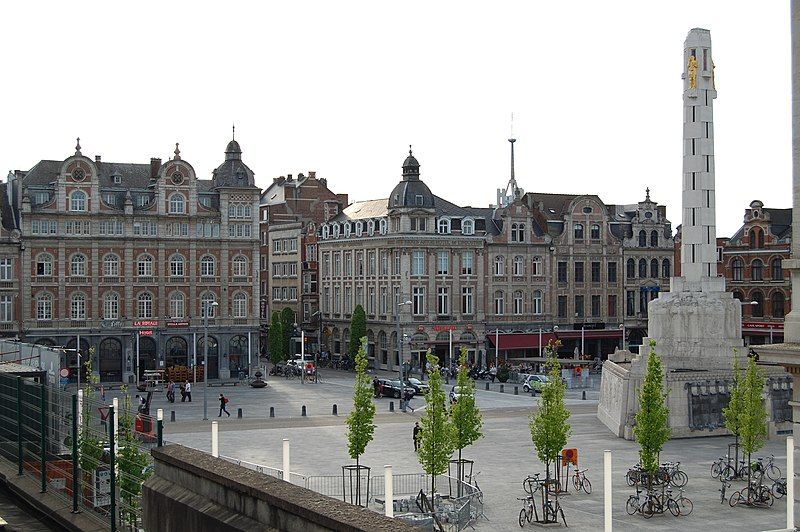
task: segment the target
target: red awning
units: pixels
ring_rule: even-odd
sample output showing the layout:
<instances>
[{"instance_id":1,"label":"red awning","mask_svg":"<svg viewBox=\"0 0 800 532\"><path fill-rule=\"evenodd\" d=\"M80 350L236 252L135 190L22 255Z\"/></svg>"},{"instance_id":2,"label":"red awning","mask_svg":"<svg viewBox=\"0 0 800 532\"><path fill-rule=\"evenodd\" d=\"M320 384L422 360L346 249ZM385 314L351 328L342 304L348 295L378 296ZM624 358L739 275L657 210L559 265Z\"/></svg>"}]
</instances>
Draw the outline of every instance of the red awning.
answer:
<instances>
[{"instance_id":1,"label":"red awning","mask_svg":"<svg viewBox=\"0 0 800 532\"><path fill-rule=\"evenodd\" d=\"M592 330L588 329L583 331L583 339L596 339L613 338L618 339L622 337L622 330L618 329L606 329ZM581 339L581 330L570 330L568 331L558 331L555 335L560 339Z\"/></svg>"},{"instance_id":2,"label":"red awning","mask_svg":"<svg viewBox=\"0 0 800 532\"><path fill-rule=\"evenodd\" d=\"M521 349L539 349L539 333L507 333L498 335L500 350ZM547 333L543 332L541 335L542 346L546 346L550 340L556 340L556 335L552 333ZM491 346L495 347L495 335L491 334L487 334L487 338Z\"/></svg>"}]
</instances>

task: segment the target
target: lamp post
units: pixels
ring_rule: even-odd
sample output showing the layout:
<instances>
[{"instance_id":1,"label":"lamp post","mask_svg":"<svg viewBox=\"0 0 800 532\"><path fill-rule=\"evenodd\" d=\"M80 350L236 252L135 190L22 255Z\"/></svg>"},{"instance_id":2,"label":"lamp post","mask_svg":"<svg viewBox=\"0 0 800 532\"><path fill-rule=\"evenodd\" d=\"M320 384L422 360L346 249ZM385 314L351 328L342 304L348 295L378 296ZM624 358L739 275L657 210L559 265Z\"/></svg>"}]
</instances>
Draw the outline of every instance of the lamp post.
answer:
<instances>
[{"instance_id":1,"label":"lamp post","mask_svg":"<svg viewBox=\"0 0 800 532\"><path fill-rule=\"evenodd\" d=\"M625 325L623 321L619 326L622 332L622 341L621 343L623 352L625 349L625 335L626 331L625 330Z\"/></svg>"},{"instance_id":2,"label":"lamp post","mask_svg":"<svg viewBox=\"0 0 800 532\"><path fill-rule=\"evenodd\" d=\"M740 301L740 304L743 305L755 306L759 305L759 302L757 301ZM752 310L751 312L751 318L752 316ZM744 318L744 316L741 317ZM749 345L751 344L746 344Z\"/></svg>"},{"instance_id":3,"label":"lamp post","mask_svg":"<svg viewBox=\"0 0 800 532\"><path fill-rule=\"evenodd\" d=\"M309 321L313 321L314 316L319 316L319 332L317 349L314 354L314 366L316 370L318 363L318 355L321 350L322 342L323 329L322 316L322 311L318 310L309 317Z\"/></svg>"},{"instance_id":4,"label":"lamp post","mask_svg":"<svg viewBox=\"0 0 800 532\"><path fill-rule=\"evenodd\" d=\"M203 391L203 413L204 415L203 420L208 420L208 416L207 412L208 408L207 398L208 378L208 320L209 308L213 308L219 306L218 302L214 301L210 303L204 301L203 306L204 328L204 368Z\"/></svg>"},{"instance_id":5,"label":"lamp post","mask_svg":"<svg viewBox=\"0 0 800 532\"><path fill-rule=\"evenodd\" d=\"M396 311L396 329L397 339L398 361L398 366L400 382L401 386L400 387L401 391L400 404L401 411L406 412L406 406L404 394L404 374L402 348L402 338L400 326L400 310L403 306L412 304L412 301L406 301L398 304Z\"/></svg>"}]
</instances>

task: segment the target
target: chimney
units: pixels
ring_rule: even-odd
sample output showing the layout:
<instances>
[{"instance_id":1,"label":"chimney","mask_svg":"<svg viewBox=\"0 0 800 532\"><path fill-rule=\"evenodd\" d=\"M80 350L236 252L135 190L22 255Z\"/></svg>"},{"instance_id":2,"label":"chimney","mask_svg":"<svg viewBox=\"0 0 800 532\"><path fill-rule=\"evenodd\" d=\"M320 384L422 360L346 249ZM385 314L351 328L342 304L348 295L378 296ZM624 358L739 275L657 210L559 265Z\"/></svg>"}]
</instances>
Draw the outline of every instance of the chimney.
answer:
<instances>
[{"instance_id":1,"label":"chimney","mask_svg":"<svg viewBox=\"0 0 800 532\"><path fill-rule=\"evenodd\" d=\"M162 163L160 158L150 158L150 178L154 180L157 176Z\"/></svg>"},{"instance_id":2,"label":"chimney","mask_svg":"<svg viewBox=\"0 0 800 532\"><path fill-rule=\"evenodd\" d=\"M101 161L101 156L99 155L95 155L95 161L96 163L100 163Z\"/></svg>"},{"instance_id":3,"label":"chimney","mask_svg":"<svg viewBox=\"0 0 800 532\"><path fill-rule=\"evenodd\" d=\"M287 174L286 180L287 182L291 182L292 180L292 174Z\"/></svg>"},{"instance_id":4,"label":"chimney","mask_svg":"<svg viewBox=\"0 0 800 532\"><path fill-rule=\"evenodd\" d=\"M325 178L320 178L319 181L323 187L327 187L327 179Z\"/></svg>"},{"instance_id":5,"label":"chimney","mask_svg":"<svg viewBox=\"0 0 800 532\"><path fill-rule=\"evenodd\" d=\"M316 179L316 172L314 171L309 171L308 173L308 177L311 179Z\"/></svg>"}]
</instances>

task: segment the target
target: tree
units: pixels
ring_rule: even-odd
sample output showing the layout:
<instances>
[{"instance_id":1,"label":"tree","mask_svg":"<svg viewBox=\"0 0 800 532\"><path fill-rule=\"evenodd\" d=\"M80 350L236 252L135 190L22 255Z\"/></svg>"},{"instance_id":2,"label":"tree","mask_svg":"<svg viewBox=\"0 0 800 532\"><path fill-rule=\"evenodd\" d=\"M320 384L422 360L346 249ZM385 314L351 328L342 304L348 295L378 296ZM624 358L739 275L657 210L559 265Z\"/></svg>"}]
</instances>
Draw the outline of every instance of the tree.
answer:
<instances>
[{"instance_id":1,"label":"tree","mask_svg":"<svg viewBox=\"0 0 800 532\"><path fill-rule=\"evenodd\" d=\"M118 427L117 458L117 484L119 488L120 497L125 503L122 509L122 519L134 528L137 519L136 512L140 503L139 496L142 484L151 474L147 467L148 463L148 453L142 450L135 436L134 426L135 419L132 413L131 397L127 392L127 386L123 385L119 388L123 396L123 403L119 416Z\"/></svg>"},{"instance_id":2,"label":"tree","mask_svg":"<svg viewBox=\"0 0 800 532\"><path fill-rule=\"evenodd\" d=\"M483 436L481 431L482 425L482 418L475 400L475 384L468 374L469 370L466 363L467 351L462 345L459 363L459 367L456 384L459 394L459 400L450 407L450 416L452 425L453 447L458 450L458 479L463 482L462 450L476 441ZM459 483L459 497L461 486Z\"/></svg>"},{"instance_id":3,"label":"tree","mask_svg":"<svg viewBox=\"0 0 800 532\"><path fill-rule=\"evenodd\" d=\"M367 444L373 439L375 427L374 420L376 410L373 400L373 387L370 377L366 374L367 360L366 352L367 344L367 339L365 335L360 340L360 347L355 356L355 363L356 377L353 392L353 409L348 416L347 421L348 430L347 435L349 456L356 461L357 482L356 487L356 504L360 504L360 479L361 475L359 458L365 451Z\"/></svg>"},{"instance_id":4,"label":"tree","mask_svg":"<svg viewBox=\"0 0 800 532\"><path fill-rule=\"evenodd\" d=\"M425 395L426 409L421 421L420 444L417 451L419 461L425 472L431 475L431 501L434 501L435 485L435 476L444 473L447 469L453 450L452 426L447 416L446 405L447 400L445 392L442 388L443 381L438 365L439 359L428 350L427 359L431 366L428 384L429 388Z\"/></svg>"},{"instance_id":5,"label":"tree","mask_svg":"<svg viewBox=\"0 0 800 532\"><path fill-rule=\"evenodd\" d=\"M99 377L92 372L92 357L88 356L83 364L89 385L83 388L84 394L79 441L79 463L81 470L89 476L88 481L91 482L91 473L100 466L100 462L103 452L103 438L98 437L96 431L91 428L91 417L96 408L95 399L96 393L94 387L99 381Z\"/></svg>"},{"instance_id":6,"label":"tree","mask_svg":"<svg viewBox=\"0 0 800 532\"><path fill-rule=\"evenodd\" d=\"M646 373L641 387L639 391L639 410L636 414L636 425L634 429L634 434L640 447L640 462L643 470L651 476L657 472L659 465L659 455L665 442L669 440L671 432L669 426L669 412L666 402L666 396L663 383L663 371L660 359L655 350L655 341L651 339Z\"/></svg>"},{"instance_id":7,"label":"tree","mask_svg":"<svg viewBox=\"0 0 800 532\"><path fill-rule=\"evenodd\" d=\"M283 359L288 360L293 354L291 351L291 339L294 333L294 312L288 307L284 307L280 316L281 323L282 341Z\"/></svg>"},{"instance_id":8,"label":"tree","mask_svg":"<svg viewBox=\"0 0 800 532\"><path fill-rule=\"evenodd\" d=\"M541 388L541 397L538 411L530 416L529 427L538 458L546 467L546 480L550 481L550 465L557 461L559 453L566 446L568 438L571 432L571 427L567 422L571 413L566 409L564 401L565 387L561 377L560 364L556 355L558 343L550 341L546 349L547 361L546 365L549 379Z\"/></svg>"},{"instance_id":9,"label":"tree","mask_svg":"<svg viewBox=\"0 0 800 532\"><path fill-rule=\"evenodd\" d=\"M284 360L283 341L283 334L280 314L277 310L272 313L271 323L269 331L269 357L271 362L276 365Z\"/></svg>"},{"instance_id":10,"label":"tree","mask_svg":"<svg viewBox=\"0 0 800 532\"><path fill-rule=\"evenodd\" d=\"M734 374L732 387L728 406L723 409L723 415L726 427L735 437L735 441L736 455L734 459L734 468L738 462L739 439L741 428L741 415L744 405L744 399L743 395L744 391L743 381L739 361L738 350L734 349L734 364L733 368Z\"/></svg>"},{"instance_id":11,"label":"tree","mask_svg":"<svg viewBox=\"0 0 800 532\"><path fill-rule=\"evenodd\" d=\"M767 423L768 417L762 399L763 390L765 382L763 373L757 366L754 357L749 357L748 364L743 384L743 402L740 417L740 434L743 453L747 453L748 459L748 472L751 468L750 459L752 453L756 452L763 446L767 436Z\"/></svg>"},{"instance_id":12,"label":"tree","mask_svg":"<svg viewBox=\"0 0 800 532\"><path fill-rule=\"evenodd\" d=\"M350 327L350 335L349 352L351 359L354 359L358 352L361 341L361 339L367 335L366 326L366 314L361 304L357 304L352 315Z\"/></svg>"}]
</instances>

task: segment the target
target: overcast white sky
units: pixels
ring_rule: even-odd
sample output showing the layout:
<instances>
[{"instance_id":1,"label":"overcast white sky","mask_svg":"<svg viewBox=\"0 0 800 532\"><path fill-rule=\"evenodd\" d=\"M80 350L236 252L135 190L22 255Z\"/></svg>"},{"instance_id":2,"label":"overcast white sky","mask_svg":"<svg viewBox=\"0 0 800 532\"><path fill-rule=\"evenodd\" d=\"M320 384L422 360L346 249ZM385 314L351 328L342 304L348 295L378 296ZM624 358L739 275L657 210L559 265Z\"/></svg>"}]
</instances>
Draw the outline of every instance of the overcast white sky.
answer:
<instances>
[{"instance_id":1,"label":"overcast white sky","mask_svg":"<svg viewBox=\"0 0 800 532\"><path fill-rule=\"evenodd\" d=\"M349 193L351 200L387 198L400 175L408 144L413 144L423 178L434 193L462 205L488 206L508 180L510 115L513 111L518 184L527 191L598 194L606 203L631 203L641 200L648 185L654 200L666 205L674 228L680 223L682 45L690 27L711 29L718 95L715 105L718 236L733 235L750 200L761 199L767 207L791 207L789 1L693 1L345 2L317 2L4 2L0 7L3 82L0 103L0 169L28 169L40 159L64 159L72 153L78 135L85 155L101 154L106 161L147 163L152 156L168 158L179 140L183 156L204 179L221 162L233 121L247 162L263 188L278 175L316 170L334 191Z\"/></svg>"}]
</instances>

